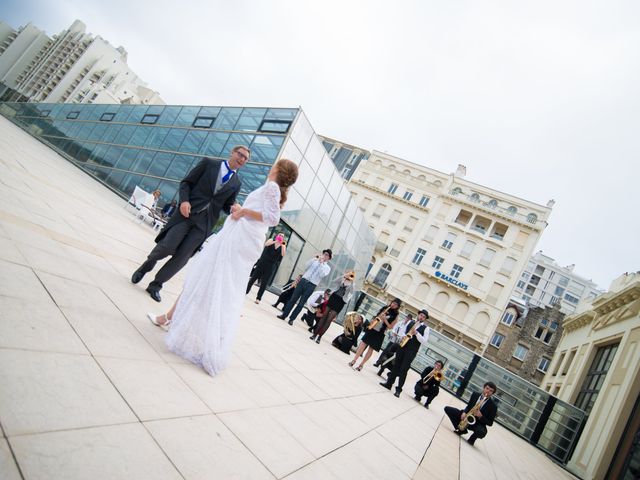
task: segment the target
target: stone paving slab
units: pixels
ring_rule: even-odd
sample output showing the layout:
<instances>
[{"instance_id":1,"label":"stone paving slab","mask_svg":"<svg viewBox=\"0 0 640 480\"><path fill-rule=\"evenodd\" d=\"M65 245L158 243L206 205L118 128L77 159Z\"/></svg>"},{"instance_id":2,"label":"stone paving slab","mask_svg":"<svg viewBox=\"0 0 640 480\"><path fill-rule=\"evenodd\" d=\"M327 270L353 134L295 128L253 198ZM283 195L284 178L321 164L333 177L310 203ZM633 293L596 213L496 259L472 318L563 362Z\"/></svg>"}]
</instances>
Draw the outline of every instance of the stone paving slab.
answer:
<instances>
[{"instance_id":1,"label":"stone paving slab","mask_svg":"<svg viewBox=\"0 0 640 480\"><path fill-rule=\"evenodd\" d=\"M409 396L417 375L411 372L400 400L381 388L373 366L357 372L347 366L349 357L329 345L341 328L333 324L320 346L310 341L303 322L290 326L276 318L270 293L257 306L248 295L229 369L214 378L168 351L163 340L165 333L147 320L144 313L167 310L181 290L183 272L167 283L160 306L144 292L145 283L131 285L130 275L152 247L155 234L148 225L137 223L117 195L9 122L0 118L0 319L0 479L210 479L425 479L552 479L574 478L533 447L496 424L485 439L472 447L453 434L443 411L444 405L461 403L443 391L428 411Z\"/></svg>"}]
</instances>

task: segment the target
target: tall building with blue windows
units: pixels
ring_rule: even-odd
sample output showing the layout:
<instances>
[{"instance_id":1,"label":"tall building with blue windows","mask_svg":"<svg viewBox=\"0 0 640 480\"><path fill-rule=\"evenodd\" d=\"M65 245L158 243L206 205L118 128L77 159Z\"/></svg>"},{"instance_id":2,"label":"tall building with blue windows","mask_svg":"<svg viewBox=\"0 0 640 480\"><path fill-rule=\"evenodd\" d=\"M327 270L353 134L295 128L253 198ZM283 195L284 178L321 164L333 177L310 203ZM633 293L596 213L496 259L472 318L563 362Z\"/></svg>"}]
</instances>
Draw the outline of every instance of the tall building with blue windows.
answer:
<instances>
[{"instance_id":1,"label":"tall building with blue windows","mask_svg":"<svg viewBox=\"0 0 640 480\"><path fill-rule=\"evenodd\" d=\"M158 189L162 192L160 204L176 199L180 180L204 156L226 160L234 145L246 145L252 150L251 159L239 172L242 179L241 202L248 193L262 185L272 164L279 158L287 158L298 163L300 171L298 180L291 190L278 227L288 238L288 250L273 281L275 287L281 286L295 273L299 272L306 260L326 248L333 249L332 275L324 281L330 282L347 269L356 269L359 288L373 252L375 240L373 234L336 167L302 110L297 108L259 108L204 106L0 103L0 113L49 146L64 155L67 159L124 198L128 198L137 186L149 192Z\"/></svg>"}]
</instances>

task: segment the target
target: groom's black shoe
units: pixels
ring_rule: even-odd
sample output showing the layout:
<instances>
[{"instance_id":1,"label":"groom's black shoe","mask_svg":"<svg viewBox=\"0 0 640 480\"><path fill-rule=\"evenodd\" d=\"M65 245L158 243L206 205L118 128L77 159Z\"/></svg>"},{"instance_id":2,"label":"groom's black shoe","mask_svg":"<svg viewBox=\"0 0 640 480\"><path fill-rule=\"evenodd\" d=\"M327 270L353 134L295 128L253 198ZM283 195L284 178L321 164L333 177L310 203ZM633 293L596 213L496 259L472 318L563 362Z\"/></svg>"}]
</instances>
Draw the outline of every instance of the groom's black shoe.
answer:
<instances>
[{"instance_id":1,"label":"groom's black shoe","mask_svg":"<svg viewBox=\"0 0 640 480\"><path fill-rule=\"evenodd\" d=\"M151 289L150 287L147 287L146 290L149 294L151 298L157 302L161 302L161 298L160 294L158 290Z\"/></svg>"},{"instance_id":2,"label":"groom's black shoe","mask_svg":"<svg viewBox=\"0 0 640 480\"><path fill-rule=\"evenodd\" d=\"M141 269L139 268L132 274L131 281L134 284L136 284L140 282L144 276L146 272L141 271Z\"/></svg>"},{"instance_id":3,"label":"groom's black shoe","mask_svg":"<svg viewBox=\"0 0 640 480\"><path fill-rule=\"evenodd\" d=\"M281 314L276 316L278 317L277 318L284 320L287 318L283 315Z\"/></svg>"}]
</instances>

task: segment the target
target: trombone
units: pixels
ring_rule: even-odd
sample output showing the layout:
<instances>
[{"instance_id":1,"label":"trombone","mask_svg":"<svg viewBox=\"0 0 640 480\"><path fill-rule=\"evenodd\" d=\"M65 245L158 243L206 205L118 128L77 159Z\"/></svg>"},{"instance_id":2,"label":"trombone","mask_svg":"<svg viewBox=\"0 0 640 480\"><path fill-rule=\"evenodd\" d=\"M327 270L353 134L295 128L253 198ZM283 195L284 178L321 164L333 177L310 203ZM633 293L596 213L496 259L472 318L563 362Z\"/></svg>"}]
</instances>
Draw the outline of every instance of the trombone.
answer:
<instances>
[{"instance_id":1,"label":"trombone","mask_svg":"<svg viewBox=\"0 0 640 480\"><path fill-rule=\"evenodd\" d=\"M422 384L426 384L432 379L438 382L439 382L443 379L444 375L444 374L443 370L436 370L434 369L422 379Z\"/></svg>"}]
</instances>

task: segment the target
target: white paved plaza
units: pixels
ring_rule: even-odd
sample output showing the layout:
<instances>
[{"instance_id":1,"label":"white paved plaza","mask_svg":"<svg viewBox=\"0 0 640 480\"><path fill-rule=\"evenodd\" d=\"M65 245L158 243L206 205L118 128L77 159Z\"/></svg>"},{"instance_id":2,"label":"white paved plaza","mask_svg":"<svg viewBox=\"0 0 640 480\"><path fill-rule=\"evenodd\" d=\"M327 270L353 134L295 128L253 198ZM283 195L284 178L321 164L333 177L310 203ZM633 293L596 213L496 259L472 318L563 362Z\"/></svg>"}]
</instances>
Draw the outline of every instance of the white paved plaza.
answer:
<instances>
[{"instance_id":1,"label":"white paved plaza","mask_svg":"<svg viewBox=\"0 0 640 480\"><path fill-rule=\"evenodd\" d=\"M442 406L461 403L443 390L428 411L410 397L415 376L410 376L400 400L381 387L373 366L357 372L347 367L349 357L329 345L340 328L334 325L320 345L310 342L306 328L298 321L292 328L277 318L270 293L259 306L248 296L230 369L214 378L169 352L163 342L164 332L145 319L145 312L167 310L180 290L183 278L180 274L165 286L160 307L143 291L150 276L134 287L129 277L153 246L154 233L148 225L135 223L118 196L0 116L0 386L0 479L17 479L283 479L523 479L561 479L573 477L532 446L497 424L473 448L453 433Z\"/></svg>"}]
</instances>

